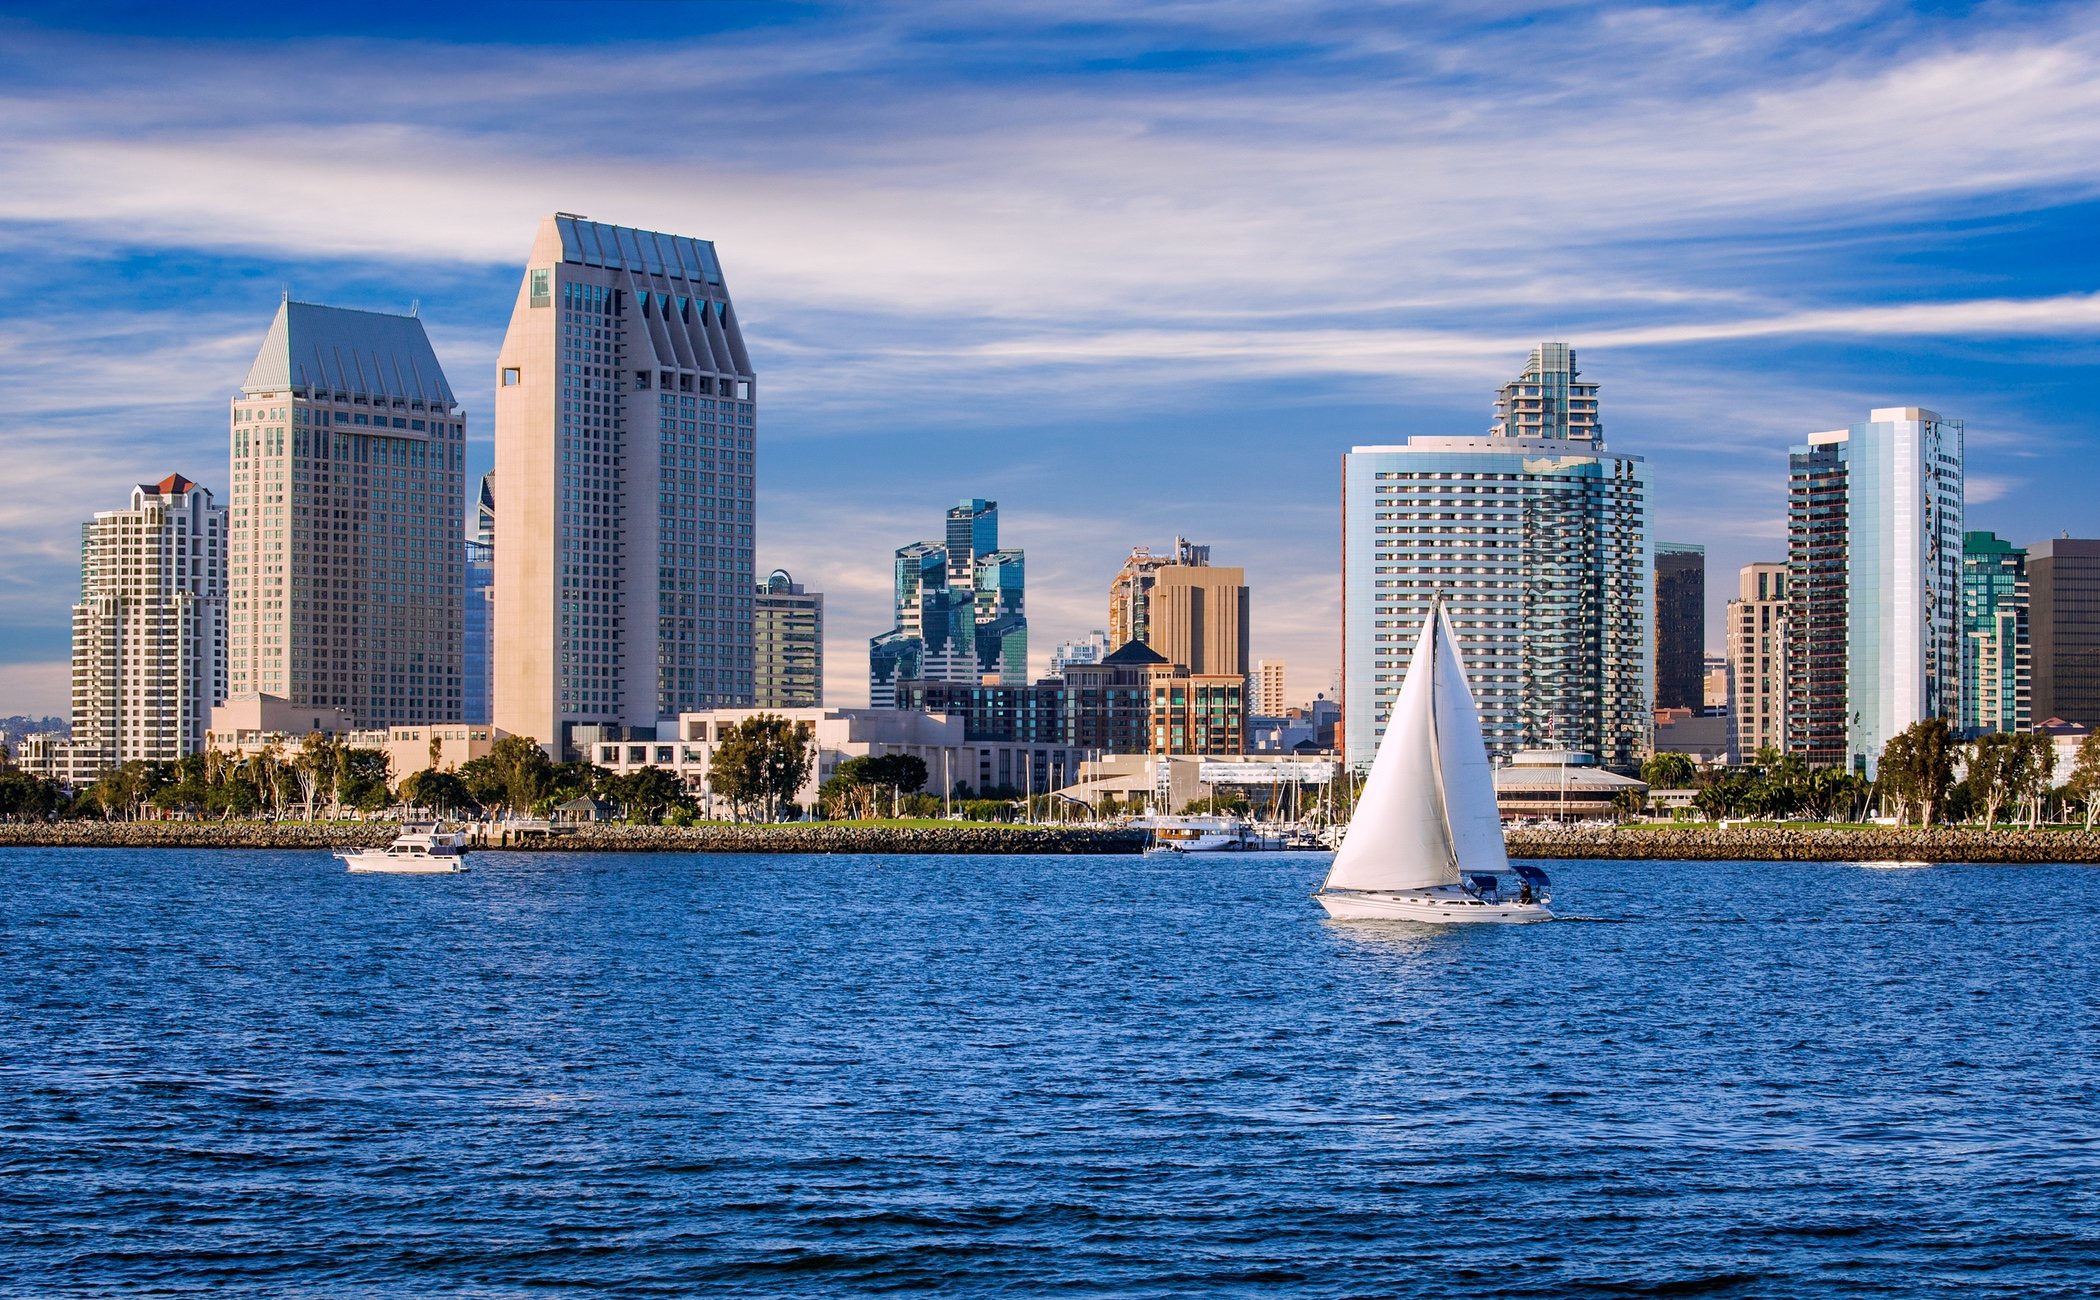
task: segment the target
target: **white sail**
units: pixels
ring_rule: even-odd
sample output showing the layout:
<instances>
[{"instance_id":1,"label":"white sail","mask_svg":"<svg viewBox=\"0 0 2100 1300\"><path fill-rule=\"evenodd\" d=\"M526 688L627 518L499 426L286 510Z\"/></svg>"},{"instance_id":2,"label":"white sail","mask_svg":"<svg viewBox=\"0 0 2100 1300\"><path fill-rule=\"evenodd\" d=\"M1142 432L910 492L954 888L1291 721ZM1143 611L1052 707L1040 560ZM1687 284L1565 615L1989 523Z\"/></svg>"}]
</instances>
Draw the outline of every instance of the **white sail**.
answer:
<instances>
[{"instance_id":1,"label":"white sail","mask_svg":"<svg viewBox=\"0 0 2100 1300\"><path fill-rule=\"evenodd\" d=\"M1322 888L1384 891L1420 889L1459 882L1458 863L1445 813L1440 767L1436 689L1439 618L1427 618L1345 838ZM1479 744L1477 719L1474 723L1474 744Z\"/></svg>"},{"instance_id":2,"label":"white sail","mask_svg":"<svg viewBox=\"0 0 2100 1300\"><path fill-rule=\"evenodd\" d=\"M1463 872L1507 872L1508 862L1492 769L1482 735L1477 709L1448 616L1439 604L1436 617L1440 630L1434 675L1436 728L1446 823L1458 869Z\"/></svg>"}]
</instances>

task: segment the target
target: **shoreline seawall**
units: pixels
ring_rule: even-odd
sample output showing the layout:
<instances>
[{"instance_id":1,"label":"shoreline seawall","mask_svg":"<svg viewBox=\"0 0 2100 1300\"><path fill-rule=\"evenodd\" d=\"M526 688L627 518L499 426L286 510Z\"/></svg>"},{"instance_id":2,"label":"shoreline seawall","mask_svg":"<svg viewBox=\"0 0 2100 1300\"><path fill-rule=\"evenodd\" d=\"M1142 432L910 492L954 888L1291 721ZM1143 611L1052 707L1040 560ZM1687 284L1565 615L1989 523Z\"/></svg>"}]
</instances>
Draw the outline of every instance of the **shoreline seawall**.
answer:
<instances>
[{"instance_id":1,"label":"shoreline seawall","mask_svg":"<svg viewBox=\"0 0 2100 1300\"><path fill-rule=\"evenodd\" d=\"M2100 863L2100 832L1963 827L1866 827L1834 829L1696 827L1528 827L1508 832L1507 843L1511 858L1843 862L1853 861L2016 864L2065 863Z\"/></svg>"},{"instance_id":2,"label":"shoreline seawall","mask_svg":"<svg viewBox=\"0 0 2100 1300\"><path fill-rule=\"evenodd\" d=\"M908 853L921 854L1135 854L1144 848L1145 832L1113 829L1014 826L994 823L962 823L939 827L797 824L676 827L588 825L478 847L534 852L650 852L820 854ZM297 850L385 846L398 831L395 823L79 822L0 824L0 847L250 849Z\"/></svg>"},{"instance_id":3,"label":"shoreline seawall","mask_svg":"<svg viewBox=\"0 0 2100 1300\"><path fill-rule=\"evenodd\" d=\"M1853 829L1722 828L1701 827L1663 828L1529 827L1512 830L1506 839L1511 858L1781 861L1908 861L1998 863L2100 863L2100 831L1865 827ZM992 823L893 827L802 824L683 827L589 825L502 845L519 851L823 854L1133 854L1144 848L1144 832L1114 829L1011 826ZM0 824L0 847L252 849L299 850L384 846L396 832L393 823L81 822Z\"/></svg>"}]
</instances>

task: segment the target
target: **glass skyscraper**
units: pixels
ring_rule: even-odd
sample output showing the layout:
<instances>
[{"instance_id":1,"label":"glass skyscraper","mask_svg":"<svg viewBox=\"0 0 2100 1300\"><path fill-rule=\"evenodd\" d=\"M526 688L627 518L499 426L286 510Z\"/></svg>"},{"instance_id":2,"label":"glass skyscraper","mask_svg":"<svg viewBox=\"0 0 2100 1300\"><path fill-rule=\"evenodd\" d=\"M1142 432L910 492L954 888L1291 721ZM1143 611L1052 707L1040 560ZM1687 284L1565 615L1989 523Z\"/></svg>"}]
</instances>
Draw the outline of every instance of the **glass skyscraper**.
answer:
<instances>
[{"instance_id":1,"label":"glass skyscraper","mask_svg":"<svg viewBox=\"0 0 2100 1300\"><path fill-rule=\"evenodd\" d=\"M1490 752L1504 758L1523 748L1549 747L1593 754L1611 768L1633 769L1649 747L1653 719L1651 490L1647 467L1640 457L1605 453L1595 406L1596 385L1576 384L1573 349L1547 343L1497 403L1498 426L1485 437L1412 437L1405 444L1356 447L1344 460L1344 626L1345 758L1359 768L1371 761L1421 625L1436 598L1445 601L1457 631Z\"/></svg>"},{"instance_id":2,"label":"glass skyscraper","mask_svg":"<svg viewBox=\"0 0 2100 1300\"><path fill-rule=\"evenodd\" d=\"M1986 531L1968 531L1963 536L1961 729L1968 734L2026 731L2031 725L2031 665L2027 552Z\"/></svg>"},{"instance_id":3,"label":"glass skyscraper","mask_svg":"<svg viewBox=\"0 0 2100 1300\"><path fill-rule=\"evenodd\" d=\"M490 721L493 654L494 499L492 471L484 474L480 482L474 533L464 542L466 587L463 621L462 700L461 722L485 725Z\"/></svg>"},{"instance_id":4,"label":"glass skyscraper","mask_svg":"<svg viewBox=\"0 0 2100 1300\"><path fill-rule=\"evenodd\" d=\"M1025 552L998 546L998 502L970 497L946 512L944 542L918 541L896 550L893 573L894 628L870 640L870 702L873 707L892 707L898 703L897 683L912 680L977 684L991 677L1009 685L1028 681L1028 631L1025 610Z\"/></svg>"},{"instance_id":5,"label":"glass skyscraper","mask_svg":"<svg viewBox=\"0 0 2100 1300\"><path fill-rule=\"evenodd\" d=\"M2038 722L2056 718L2100 728L2100 539L2063 537L2042 540L2028 547L2027 571L2030 585L2033 676L2033 712Z\"/></svg>"},{"instance_id":6,"label":"glass skyscraper","mask_svg":"<svg viewBox=\"0 0 2100 1300\"><path fill-rule=\"evenodd\" d=\"M1861 425L1813 435L1790 453L1787 749L1818 765L1840 765L1872 775L1887 740L1922 718L1960 716L1964 428L1923 408L1878 408Z\"/></svg>"},{"instance_id":7,"label":"glass skyscraper","mask_svg":"<svg viewBox=\"0 0 2100 1300\"><path fill-rule=\"evenodd\" d=\"M1698 711L1704 707L1705 641L1705 547L1696 544L1663 542L1656 546L1655 593L1655 652L1656 708L1661 709L1689 708Z\"/></svg>"}]
</instances>

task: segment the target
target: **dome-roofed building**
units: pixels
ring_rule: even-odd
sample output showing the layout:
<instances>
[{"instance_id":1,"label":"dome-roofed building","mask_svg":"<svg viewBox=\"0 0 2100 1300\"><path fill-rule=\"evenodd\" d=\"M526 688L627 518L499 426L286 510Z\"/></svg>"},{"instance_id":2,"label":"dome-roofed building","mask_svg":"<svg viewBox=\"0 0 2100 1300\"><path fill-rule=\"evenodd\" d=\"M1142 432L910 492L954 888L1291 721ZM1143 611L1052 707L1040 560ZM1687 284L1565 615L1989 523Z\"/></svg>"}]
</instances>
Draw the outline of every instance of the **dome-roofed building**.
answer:
<instances>
[{"instance_id":1,"label":"dome-roofed building","mask_svg":"<svg viewBox=\"0 0 2100 1300\"><path fill-rule=\"evenodd\" d=\"M1509 764L1495 771L1498 807L1503 820L1575 820L1614 816L1617 796L1628 790L1646 794L1647 783L1603 769L1594 755L1571 750L1533 749L1516 752Z\"/></svg>"}]
</instances>

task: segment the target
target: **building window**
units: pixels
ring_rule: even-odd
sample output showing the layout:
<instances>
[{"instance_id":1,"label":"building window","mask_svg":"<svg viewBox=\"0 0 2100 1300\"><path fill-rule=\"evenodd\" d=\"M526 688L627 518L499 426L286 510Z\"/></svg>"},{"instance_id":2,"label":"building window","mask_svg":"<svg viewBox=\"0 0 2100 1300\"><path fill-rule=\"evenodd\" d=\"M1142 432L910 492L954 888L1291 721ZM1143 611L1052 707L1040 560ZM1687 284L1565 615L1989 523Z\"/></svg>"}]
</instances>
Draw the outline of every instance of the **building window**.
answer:
<instances>
[{"instance_id":1,"label":"building window","mask_svg":"<svg viewBox=\"0 0 2100 1300\"><path fill-rule=\"evenodd\" d=\"M521 372L519 367L505 367L502 371L502 386L517 386L521 380Z\"/></svg>"}]
</instances>

